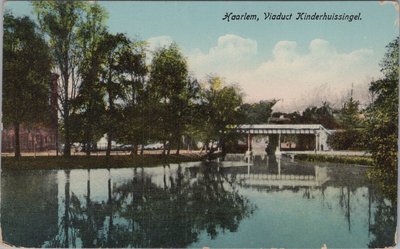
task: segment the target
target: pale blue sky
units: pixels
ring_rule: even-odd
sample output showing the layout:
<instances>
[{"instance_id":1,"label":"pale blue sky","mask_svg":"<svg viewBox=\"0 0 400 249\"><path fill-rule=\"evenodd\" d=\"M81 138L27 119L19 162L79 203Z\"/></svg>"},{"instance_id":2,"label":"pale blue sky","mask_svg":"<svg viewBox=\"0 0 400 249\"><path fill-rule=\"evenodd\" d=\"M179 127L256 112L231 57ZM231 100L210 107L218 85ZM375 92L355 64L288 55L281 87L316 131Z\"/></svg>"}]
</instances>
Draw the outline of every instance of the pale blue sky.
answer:
<instances>
[{"instance_id":1,"label":"pale blue sky","mask_svg":"<svg viewBox=\"0 0 400 249\"><path fill-rule=\"evenodd\" d=\"M386 45L398 35L398 13L392 3L381 4L377 1L355 2L338 1L334 2L228 2L224 1L218 2L203 1L197 2L130 2L104 1L99 3L106 8L109 13L108 26L112 32L122 32L134 37L150 41L150 45L166 44L173 40L177 42L188 59L191 72L199 77L211 72L223 76L230 82L236 82L245 92L247 101L255 101L260 99L281 98L286 99L286 105L298 106L300 100L303 104L311 93L323 94L318 98L324 98L332 102L339 101L343 92L348 90L352 83L364 89L371 77L376 78L380 76L378 63L383 56ZM362 20L350 22L344 21L294 21L297 12L319 13L354 14L361 13ZM247 21L227 22L221 20L226 12L257 14L261 19L257 22ZM29 14L31 10L29 2L6 2L5 7L17 15ZM291 21L263 21L264 12L294 14Z\"/></svg>"}]
</instances>

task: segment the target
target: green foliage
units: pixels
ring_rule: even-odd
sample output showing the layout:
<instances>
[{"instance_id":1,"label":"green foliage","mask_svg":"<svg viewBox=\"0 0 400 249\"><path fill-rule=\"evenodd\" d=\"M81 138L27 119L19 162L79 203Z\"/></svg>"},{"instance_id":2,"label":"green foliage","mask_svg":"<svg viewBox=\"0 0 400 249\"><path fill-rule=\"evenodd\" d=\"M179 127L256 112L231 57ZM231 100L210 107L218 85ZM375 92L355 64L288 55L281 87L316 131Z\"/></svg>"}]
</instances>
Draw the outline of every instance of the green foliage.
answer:
<instances>
[{"instance_id":1,"label":"green foliage","mask_svg":"<svg viewBox=\"0 0 400 249\"><path fill-rule=\"evenodd\" d=\"M320 124L324 126L325 128L329 129L333 129L337 127L337 122L335 118L334 119L333 111L332 107L327 102L323 102L322 106L318 107L309 107L303 111L302 116L301 116L299 121L302 123L307 124Z\"/></svg>"},{"instance_id":2,"label":"green foliage","mask_svg":"<svg viewBox=\"0 0 400 249\"><path fill-rule=\"evenodd\" d=\"M334 133L328 137L328 141L327 141L331 148L335 150L365 150L365 136L364 132L366 132L362 129L353 129L351 130L339 130Z\"/></svg>"},{"instance_id":3,"label":"green foliage","mask_svg":"<svg viewBox=\"0 0 400 249\"><path fill-rule=\"evenodd\" d=\"M101 66L101 82L105 90L107 102L105 116L104 130L106 131L108 140L107 149L107 155L110 156L111 146L111 142L115 137L115 125L122 120L122 106L117 101L119 100L124 101L127 97L125 73L128 71L127 67L126 58L132 53L131 42L124 34L118 33L114 35L109 33L104 33L103 39L102 39L98 53L104 55L104 60Z\"/></svg>"},{"instance_id":4,"label":"green foliage","mask_svg":"<svg viewBox=\"0 0 400 249\"><path fill-rule=\"evenodd\" d=\"M328 102L323 102L321 106L317 107L318 106L307 107L301 114L298 112L287 113L277 112L273 113L271 121L273 123L278 123L301 124L319 124L323 125L326 129L334 129L339 126L337 121L334 115L334 110ZM284 116L284 119L280 119L281 116Z\"/></svg>"},{"instance_id":5,"label":"green foliage","mask_svg":"<svg viewBox=\"0 0 400 249\"><path fill-rule=\"evenodd\" d=\"M80 75L81 81L77 95L71 102L71 106L73 111L70 117L71 129L71 137L72 141L84 143L88 149L105 133L100 124L104 123L105 117L104 89L100 83L100 79L102 64L104 63L105 57L101 46L104 38L105 30L104 22L105 14L98 4L91 4L87 10L85 21L81 26L79 30L79 44L82 51L81 58L78 65L78 74ZM89 156L91 150L86 150Z\"/></svg>"},{"instance_id":6,"label":"green foliage","mask_svg":"<svg viewBox=\"0 0 400 249\"><path fill-rule=\"evenodd\" d=\"M81 29L87 29L85 22L91 22L90 18L85 19L86 15L90 9L85 2L67 0L69 1L33 1L32 4L40 26L47 38L56 67L57 72L60 74L59 89L59 95L60 111L63 123L63 130L65 146L64 147L64 156L70 156L71 132L70 116L73 112L71 105L71 99L75 98L77 94L80 81L78 72L77 71L79 63L84 55L82 48L82 40L80 36L84 33ZM93 20L99 18L97 14L97 9L93 8Z\"/></svg>"},{"instance_id":7,"label":"green foliage","mask_svg":"<svg viewBox=\"0 0 400 249\"><path fill-rule=\"evenodd\" d=\"M371 83L370 87L370 91L375 97L373 103L368 107L367 114L368 121L366 131L368 135L368 148L372 154L377 170L372 175L379 179L389 195L392 199L396 199L396 194L395 187L397 183L397 161L398 149L397 145L398 139L398 97L399 67L398 63L399 59L399 39L398 36L395 40L388 44L386 53L381 65L381 70L385 77Z\"/></svg>"},{"instance_id":8,"label":"green foliage","mask_svg":"<svg viewBox=\"0 0 400 249\"><path fill-rule=\"evenodd\" d=\"M49 122L48 118L50 112L49 103L49 90L52 62L49 49L44 39L39 33L34 22L27 17L18 18L9 13L5 13L4 18L4 37L3 54L4 58L3 77L3 103L4 125L13 125L15 129L19 129L19 125L34 126ZM19 155L19 142L18 131L16 131L16 154L17 158Z\"/></svg>"},{"instance_id":9,"label":"green foliage","mask_svg":"<svg viewBox=\"0 0 400 249\"><path fill-rule=\"evenodd\" d=\"M183 133L185 123L185 110L187 110L189 90L191 81L188 81L188 70L186 61L177 45L175 43L167 47L160 48L155 53L151 65L149 83L149 97L150 104L153 108L152 113L157 114L158 119L154 123L159 131L155 136L160 140L164 142L174 140L179 148L181 137Z\"/></svg>"},{"instance_id":10,"label":"green foliage","mask_svg":"<svg viewBox=\"0 0 400 249\"><path fill-rule=\"evenodd\" d=\"M296 160L299 160L313 162L327 162L345 164L370 165L373 165L373 161L371 157L350 156L325 155L311 154L296 154L295 157Z\"/></svg>"},{"instance_id":11,"label":"green foliage","mask_svg":"<svg viewBox=\"0 0 400 249\"><path fill-rule=\"evenodd\" d=\"M210 141L218 141L224 152L225 144L229 138L226 132L227 126L240 122L241 118L240 106L241 106L243 102L241 93L239 89L232 85L226 85L221 77L210 77L204 86L202 92L201 108L202 118L200 121L203 125L202 128L204 141L206 145Z\"/></svg>"},{"instance_id":12,"label":"green foliage","mask_svg":"<svg viewBox=\"0 0 400 249\"><path fill-rule=\"evenodd\" d=\"M122 53L120 58L121 68L124 73L124 76L121 80L124 87L124 102L121 111L121 115L123 122L117 122L113 124L115 130L115 139L122 143L135 145L133 149L136 149L138 144L145 144L147 135L146 133L148 120L147 111L149 110L148 103L148 92L146 88L146 83L145 78L148 72L148 69L145 63L146 56L145 53L145 44L139 41L135 41L129 43L129 48Z\"/></svg>"},{"instance_id":13,"label":"green foliage","mask_svg":"<svg viewBox=\"0 0 400 249\"><path fill-rule=\"evenodd\" d=\"M359 101L353 99L352 92L349 98L344 104L342 108L338 111L337 120L338 126L343 130L339 130L328 138L328 142L333 149L338 150L365 150L365 121L363 118L361 111L359 107Z\"/></svg>"},{"instance_id":14,"label":"green foliage","mask_svg":"<svg viewBox=\"0 0 400 249\"><path fill-rule=\"evenodd\" d=\"M340 127L350 131L355 129L356 128L364 127L363 126L360 110L359 107L359 101L354 100L352 96L344 103L344 104L340 111L339 110L338 120Z\"/></svg>"},{"instance_id":15,"label":"green foliage","mask_svg":"<svg viewBox=\"0 0 400 249\"><path fill-rule=\"evenodd\" d=\"M257 103L250 104L248 103L242 104L240 108L242 113L243 113L243 119L242 123L249 124L263 124L268 123L272 113L272 108L277 102L277 100L266 101L264 100L265 101L260 101Z\"/></svg>"}]
</instances>

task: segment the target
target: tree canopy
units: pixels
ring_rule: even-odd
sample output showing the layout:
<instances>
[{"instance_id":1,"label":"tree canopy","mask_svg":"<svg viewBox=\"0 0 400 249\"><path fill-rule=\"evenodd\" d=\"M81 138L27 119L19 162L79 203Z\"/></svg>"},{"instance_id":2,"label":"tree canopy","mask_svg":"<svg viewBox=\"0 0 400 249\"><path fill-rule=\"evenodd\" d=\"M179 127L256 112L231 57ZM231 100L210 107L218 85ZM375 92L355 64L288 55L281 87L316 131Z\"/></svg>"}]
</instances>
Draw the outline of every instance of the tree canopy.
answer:
<instances>
[{"instance_id":1,"label":"tree canopy","mask_svg":"<svg viewBox=\"0 0 400 249\"><path fill-rule=\"evenodd\" d=\"M384 78L371 82L370 91L375 98L367 110L367 127L366 132L368 135L368 148L372 154L377 169L374 173L382 182L382 186L392 199L396 199L397 193L396 189L397 181L398 129L398 119L399 69L399 37L388 44L386 48L387 50L381 64L381 70L384 75Z\"/></svg>"},{"instance_id":2,"label":"tree canopy","mask_svg":"<svg viewBox=\"0 0 400 249\"><path fill-rule=\"evenodd\" d=\"M4 65L3 70L4 74L3 83L3 103L4 121L5 125L12 125L15 130L15 153L16 157L20 157L19 132L19 126L23 123L26 127L41 123L45 124L49 122L49 90L51 75L52 61L49 48L43 37L38 32L36 24L29 17L15 17L10 13L5 13L4 18L4 43L3 47Z\"/></svg>"}]
</instances>

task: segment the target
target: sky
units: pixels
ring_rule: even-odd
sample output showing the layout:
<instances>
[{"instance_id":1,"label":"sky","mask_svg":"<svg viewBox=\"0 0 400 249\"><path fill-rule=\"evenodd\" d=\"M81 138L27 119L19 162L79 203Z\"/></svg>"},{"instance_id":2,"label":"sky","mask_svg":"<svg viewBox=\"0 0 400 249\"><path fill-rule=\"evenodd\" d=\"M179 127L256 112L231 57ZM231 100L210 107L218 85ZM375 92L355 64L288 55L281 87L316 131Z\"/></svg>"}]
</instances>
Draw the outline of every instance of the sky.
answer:
<instances>
[{"instance_id":1,"label":"sky","mask_svg":"<svg viewBox=\"0 0 400 249\"><path fill-rule=\"evenodd\" d=\"M132 38L148 41L150 51L160 46L166 46L175 41L181 49L188 62L190 73L202 81L209 75L217 75L223 77L227 83L237 84L243 92L247 103L262 100L280 99L274 111L300 111L311 105L320 105L324 100L338 107L348 95L353 87L354 96L364 103L369 102L368 85L371 80L381 78L379 63L385 54L385 46L399 35L399 6L392 2L372 1L336 1L332 2L294 1L283 2L271 1L243 1L239 2L219 1L178 2L166 1L143 2L125 1L98 1L108 11L109 17L107 23L111 32L122 32ZM309 14L360 14L361 20L345 21L295 20L299 11ZM9 9L16 15L32 15L32 9L29 2L16 2L8 1L5 5L5 9ZM257 15L259 21L245 20L223 20L225 14L231 12L235 15ZM264 13L281 14L287 15L292 14L291 20L264 20Z\"/></svg>"}]
</instances>

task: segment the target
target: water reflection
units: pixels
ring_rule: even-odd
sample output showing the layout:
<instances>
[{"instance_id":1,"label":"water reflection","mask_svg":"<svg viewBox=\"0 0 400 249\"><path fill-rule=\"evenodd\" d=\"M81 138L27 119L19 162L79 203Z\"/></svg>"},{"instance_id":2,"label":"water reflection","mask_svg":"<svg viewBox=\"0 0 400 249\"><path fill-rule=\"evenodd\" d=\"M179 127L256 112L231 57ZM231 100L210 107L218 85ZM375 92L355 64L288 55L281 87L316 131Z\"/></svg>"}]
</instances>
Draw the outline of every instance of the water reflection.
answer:
<instances>
[{"instance_id":1,"label":"water reflection","mask_svg":"<svg viewBox=\"0 0 400 249\"><path fill-rule=\"evenodd\" d=\"M226 247L246 247L296 246L303 247L319 246L331 240L331 246L354 247L380 247L392 245L396 221L396 207L380 195L364 176L364 168L305 165L269 157L255 158L253 166L239 162L186 163L181 165L167 165L151 168L50 171L2 172L1 224L4 240L12 245L30 247L143 247L197 247L201 246ZM329 222L336 222L333 228L313 221L325 216ZM309 222L317 228L311 234L306 234ZM274 224L276 219L281 224L288 222L284 228ZM307 238L303 243L301 237Z\"/></svg>"},{"instance_id":2,"label":"water reflection","mask_svg":"<svg viewBox=\"0 0 400 249\"><path fill-rule=\"evenodd\" d=\"M57 216L58 212L57 199L58 191L56 174L53 172L47 172L38 176L36 172L28 171L22 175L17 172L8 172L6 177L2 177L1 184L1 226L3 234L3 239L9 243L15 245L26 245L29 240L29 246L34 247L41 247L44 241L48 240L54 236L57 230Z\"/></svg>"}]
</instances>

